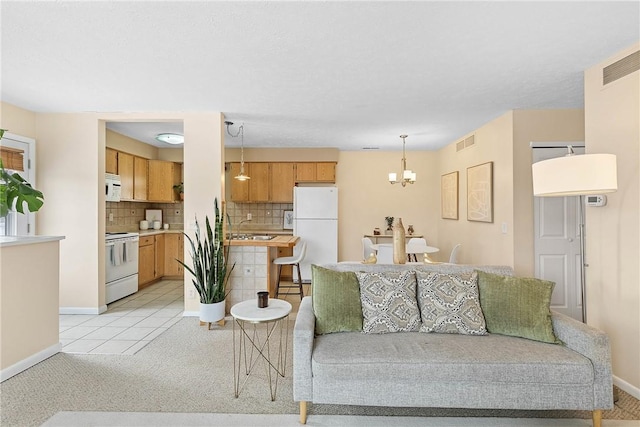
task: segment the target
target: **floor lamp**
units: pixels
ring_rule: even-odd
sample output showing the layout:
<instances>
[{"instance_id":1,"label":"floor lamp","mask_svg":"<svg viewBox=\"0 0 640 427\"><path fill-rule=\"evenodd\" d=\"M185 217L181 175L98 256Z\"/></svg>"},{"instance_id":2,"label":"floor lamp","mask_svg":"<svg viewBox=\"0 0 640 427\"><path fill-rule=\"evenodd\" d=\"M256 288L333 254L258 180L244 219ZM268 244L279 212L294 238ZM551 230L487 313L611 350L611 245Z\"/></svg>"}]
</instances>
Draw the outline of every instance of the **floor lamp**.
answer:
<instances>
[{"instance_id":1,"label":"floor lamp","mask_svg":"<svg viewBox=\"0 0 640 427\"><path fill-rule=\"evenodd\" d=\"M586 272L585 253L585 216L584 209L585 203L584 196L604 194L617 191L617 173L616 156L612 154L594 154L574 155L573 149L569 144L567 156L549 159L532 164L533 184L533 195L540 197L555 197L580 196L580 224L581 276L580 280L583 323L587 323L586 300L586 284L585 276Z\"/></svg>"}]
</instances>

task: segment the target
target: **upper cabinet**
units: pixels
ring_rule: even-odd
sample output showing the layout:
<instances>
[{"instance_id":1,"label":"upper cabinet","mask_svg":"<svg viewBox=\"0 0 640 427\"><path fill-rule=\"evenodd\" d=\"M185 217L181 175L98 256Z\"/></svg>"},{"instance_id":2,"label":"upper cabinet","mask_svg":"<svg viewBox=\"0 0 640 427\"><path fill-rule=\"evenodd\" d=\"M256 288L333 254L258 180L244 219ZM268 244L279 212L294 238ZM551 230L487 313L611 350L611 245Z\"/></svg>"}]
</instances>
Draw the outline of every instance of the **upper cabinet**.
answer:
<instances>
[{"instance_id":1,"label":"upper cabinet","mask_svg":"<svg viewBox=\"0 0 640 427\"><path fill-rule=\"evenodd\" d=\"M271 202L284 203L293 203L293 188L295 185L295 163L271 163L270 182L271 198L270 196Z\"/></svg>"},{"instance_id":2,"label":"upper cabinet","mask_svg":"<svg viewBox=\"0 0 640 427\"><path fill-rule=\"evenodd\" d=\"M306 162L302 163L284 162L253 162L243 164L245 172L251 179L244 181L239 181L233 178L240 174L240 163L230 163L227 178L230 182L230 201L235 202L260 202L293 203L293 188L297 182L312 182L335 183L335 162Z\"/></svg>"},{"instance_id":3,"label":"upper cabinet","mask_svg":"<svg viewBox=\"0 0 640 427\"><path fill-rule=\"evenodd\" d=\"M335 183L335 162L306 162L304 163L296 163L296 182L328 182Z\"/></svg>"},{"instance_id":4,"label":"upper cabinet","mask_svg":"<svg viewBox=\"0 0 640 427\"><path fill-rule=\"evenodd\" d=\"M174 202L180 200L179 194L173 187L182 181L182 164L158 160L151 160L108 148L106 148L106 163L105 168L108 173L116 173L120 175L121 185L121 200L130 201Z\"/></svg>"},{"instance_id":5,"label":"upper cabinet","mask_svg":"<svg viewBox=\"0 0 640 427\"><path fill-rule=\"evenodd\" d=\"M180 183L182 173L180 164L172 162L159 160L148 160L147 200L161 202L172 202L178 200L178 195L173 186Z\"/></svg>"},{"instance_id":6,"label":"upper cabinet","mask_svg":"<svg viewBox=\"0 0 640 427\"><path fill-rule=\"evenodd\" d=\"M118 174L118 157L117 159L118 152L115 150L106 147L105 166L105 173Z\"/></svg>"}]
</instances>

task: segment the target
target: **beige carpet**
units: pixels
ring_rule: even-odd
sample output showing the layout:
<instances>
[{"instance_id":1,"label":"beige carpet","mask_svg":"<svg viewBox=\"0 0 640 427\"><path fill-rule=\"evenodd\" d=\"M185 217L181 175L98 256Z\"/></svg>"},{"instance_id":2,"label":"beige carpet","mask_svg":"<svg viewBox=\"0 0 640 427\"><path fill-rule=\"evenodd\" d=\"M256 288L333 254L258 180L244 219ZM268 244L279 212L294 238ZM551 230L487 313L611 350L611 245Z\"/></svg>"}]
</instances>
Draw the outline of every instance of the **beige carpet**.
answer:
<instances>
[{"instance_id":1,"label":"beige carpet","mask_svg":"<svg viewBox=\"0 0 640 427\"><path fill-rule=\"evenodd\" d=\"M228 322L224 328L209 330L200 326L197 318L184 318L134 355L77 355L60 353L0 384L0 425L5 426L37 426L61 411L193 413L242 414L296 414L299 406L292 400L291 359L291 344L289 348L287 376L280 379L276 401L271 401L263 370L258 370L257 376L250 379L239 398L233 396L232 339L232 323ZM522 418L574 418L589 419L592 413L585 411L513 411L412 408L389 408L310 404L309 415L407 416L420 417L499 417ZM640 406L637 400L622 391L615 410L603 412L606 419L640 420Z\"/></svg>"}]
</instances>

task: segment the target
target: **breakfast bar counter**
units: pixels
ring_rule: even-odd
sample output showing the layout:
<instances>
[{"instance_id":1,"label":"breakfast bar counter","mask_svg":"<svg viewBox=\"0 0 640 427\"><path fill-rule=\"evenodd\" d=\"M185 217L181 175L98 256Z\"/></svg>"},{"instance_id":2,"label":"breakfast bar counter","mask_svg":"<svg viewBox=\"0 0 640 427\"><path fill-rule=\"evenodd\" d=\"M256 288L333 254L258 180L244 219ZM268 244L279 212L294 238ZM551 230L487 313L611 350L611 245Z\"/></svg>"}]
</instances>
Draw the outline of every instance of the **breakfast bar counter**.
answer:
<instances>
[{"instance_id":1,"label":"breakfast bar counter","mask_svg":"<svg viewBox=\"0 0 640 427\"><path fill-rule=\"evenodd\" d=\"M230 247L229 268L235 263L235 267L230 276L230 294L231 304L246 300L255 298L258 291L268 290L271 298L275 297L277 274L277 266L273 265L273 260L278 257L278 249L283 248L293 248L299 240L298 236L284 235L277 235L264 240L251 237L240 239L232 239L224 242Z\"/></svg>"}]
</instances>

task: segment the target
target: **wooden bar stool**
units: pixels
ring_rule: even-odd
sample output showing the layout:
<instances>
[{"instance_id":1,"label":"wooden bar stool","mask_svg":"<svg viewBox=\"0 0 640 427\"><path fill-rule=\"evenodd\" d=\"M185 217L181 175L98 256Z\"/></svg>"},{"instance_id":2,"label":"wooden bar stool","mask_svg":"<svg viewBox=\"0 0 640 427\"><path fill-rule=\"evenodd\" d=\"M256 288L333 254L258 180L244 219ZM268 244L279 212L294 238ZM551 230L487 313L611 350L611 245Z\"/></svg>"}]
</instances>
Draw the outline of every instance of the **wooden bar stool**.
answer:
<instances>
[{"instance_id":1,"label":"wooden bar stool","mask_svg":"<svg viewBox=\"0 0 640 427\"><path fill-rule=\"evenodd\" d=\"M303 291L300 267L299 263L303 260L306 253L306 242L300 241L294 248L294 256L280 257L273 260L273 264L278 266L278 268L275 297L277 298L280 292L280 288L298 288L299 293L286 293L283 295L300 295L301 301L303 297ZM291 265L297 269L298 281L298 285L280 285L281 271L283 265ZM295 251L299 246L299 251L295 255Z\"/></svg>"}]
</instances>

